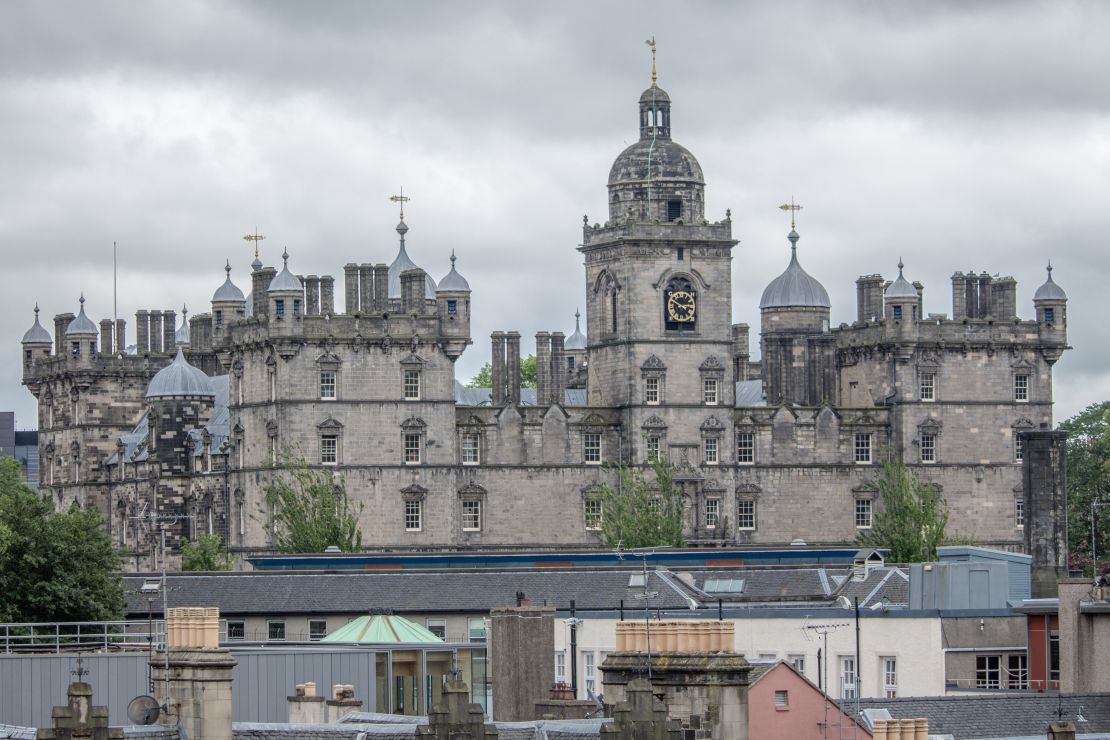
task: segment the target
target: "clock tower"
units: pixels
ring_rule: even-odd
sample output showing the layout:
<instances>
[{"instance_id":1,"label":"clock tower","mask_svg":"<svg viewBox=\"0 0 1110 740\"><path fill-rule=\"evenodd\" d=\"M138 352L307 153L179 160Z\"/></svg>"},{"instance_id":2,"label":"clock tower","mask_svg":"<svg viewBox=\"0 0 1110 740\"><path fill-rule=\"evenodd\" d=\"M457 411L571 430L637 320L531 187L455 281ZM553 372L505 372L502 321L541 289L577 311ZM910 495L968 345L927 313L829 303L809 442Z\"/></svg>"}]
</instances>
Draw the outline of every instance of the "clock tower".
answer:
<instances>
[{"instance_id":1,"label":"clock tower","mask_svg":"<svg viewBox=\"0 0 1110 740\"><path fill-rule=\"evenodd\" d=\"M581 251L585 257L587 301L588 405L620 409L623 442L621 451L607 451L606 460L643 464L654 454L666 455L672 463L704 468L732 463L731 416L735 392L731 368L731 262L733 245L730 217L713 223L705 219L703 171L691 152L672 140L671 98L654 82L639 98L639 139L617 156L608 178L609 217L605 225L585 223Z\"/></svg>"}]
</instances>

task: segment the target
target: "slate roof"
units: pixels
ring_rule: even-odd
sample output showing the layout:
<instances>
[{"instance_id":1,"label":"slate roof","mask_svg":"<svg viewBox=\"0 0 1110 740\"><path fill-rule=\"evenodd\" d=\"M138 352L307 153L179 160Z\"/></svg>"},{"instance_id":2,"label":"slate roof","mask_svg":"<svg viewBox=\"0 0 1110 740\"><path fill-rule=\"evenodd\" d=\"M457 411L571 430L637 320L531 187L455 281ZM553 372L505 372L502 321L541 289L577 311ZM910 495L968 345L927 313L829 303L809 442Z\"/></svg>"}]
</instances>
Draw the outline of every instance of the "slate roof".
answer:
<instances>
[{"instance_id":1,"label":"slate roof","mask_svg":"<svg viewBox=\"0 0 1110 740\"><path fill-rule=\"evenodd\" d=\"M861 708L887 709L894 719L928 717L930 735L950 734L957 740L976 740L994 738L1044 737L1049 723L1057 719L1057 711L1062 705L1064 718L1074 720L1080 712L1088 722L1076 724L1079 734L1110 732L1110 694L1059 695L1043 693L1008 692L1004 694L886 699L860 699Z\"/></svg>"},{"instance_id":2,"label":"slate roof","mask_svg":"<svg viewBox=\"0 0 1110 740\"><path fill-rule=\"evenodd\" d=\"M631 571L600 571L579 569L564 571L407 572L401 573L237 573L169 576L168 606L192 606L200 603L220 608L221 614L260 614L365 613L372 608L390 608L397 612L424 613L431 608L444 612L486 612L493 608L514 605L516 592L523 591L533 604L567 608L572 598L580 610L618 608L622 598L627 603L638 603L635 598L642 588L628 588ZM666 609L686 608L687 604L679 593L652 572L648 588L659 593L649 605ZM147 615L148 603L137 594L144 578L131 576L123 578L129 613ZM155 613L160 613L160 603L155 603Z\"/></svg>"},{"instance_id":3,"label":"slate roof","mask_svg":"<svg viewBox=\"0 0 1110 740\"><path fill-rule=\"evenodd\" d=\"M492 723L499 729L499 740L596 740L599 736L601 726L607 719L591 719L553 720L534 720L515 722L498 722ZM339 721L340 725L353 724L359 726L408 725L415 729L416 726L429 724L427 717L417 717L367 712L352 712Z\"/></svg>"},{"instance_id":4,"label":"slate roof","mask_svg":"<svg viewBox=\"0 0 1110 740\"><path fill-rule=\"evenodd\" d=\"M715 601L719 598L726 602L751 602L794 600L801 601L833 601L833 596L829 588L828 580L821 577L821 568L797 569L777 569L750 569L702 571L693 573L696 587L704 591L707 581L718 579L743 579L743 590L737 593L725 593L707 592L710 600Z\"/></svg>"},{"instance_id":5,"label":"slate roof","mask_svg":"<svg viewBox=\"0 0 1110 740\"><path fill-rule=\"evenodd\" d=\"M735 407L760 407L768 405L764 394L761 380L755 380L737 381L735 384Z\"/></svg>"},{"instance_id":6,"label":"slate roof","mask_svg":"<svg viewBox=\"0 0 1110 740\"><path fill-rule=\"evenodd\" d=\"M840 576L834 576L834 581L838 586L837 595L847 597L850 601L858 595L861 609L882 602L885 597L888 605L904 607L909 605L909 578L907 573L901 569L891 566L881 567L873 567L863 581L851 581L850 570L844 574L845 580L842 584L836 579Z\"/></svg>"},{"instance_id":7,"label":"slate roof","mask_svg":"<svg viewBox=\"0 0 1110 740\"><path fill-rule=\"evenodd\" d=\"M801 266L797 258L796 246L799 236L793 229L788 236L792 244L791 260L784 272L773 280L763 292L760 303L760 309L783 307L812 307L831 308L831 302L826 290L818 280L807 273Z\"/></svg>"},{"instance_id":8,"label":"slate roof","mask_svg":"<svg viewBox=\"0 0 1110 740\"><path fill-rule=\"evenodd\" d=\"M491 389L482 387L476 388L470 388L466 387L456 380L455 385L455 401L458 406L491 406ZM585 389L573 389L567 388L565 392L565 407L583 407L587 406ZM536 388L521 388L521 406L536 406Z\"/></svg>"},{"instance_id":9,"label":"slate roof","mask_svg":"<svg viewBox=\"0 0 1110 740\"><path fill-rule=\"evenodd\" d=\"M238 740L278 738L292 740L340 739L355 740L361 736L381 740L406 740L415 736L417 724L315 724L259 723L235 722L232 728L232 737Z\"/></svg>"},{"instance_id":10,"label":"slate roof","mask_svg":"<svg viewBox=\"0 0 1110 740\"><path fill-rule=\"evenodd\" d=\"M39 309L36 303L34 312L35 316L34 323L30 329L25 333L21 341L23 343L44 343L49 344L53 341L49 333L41 324L39 320Z\"/></svg>"},{"instance_id":11,"label":"slate roof","mask_svg":"<svg viewBox=\"0 0 1110 740\"><path fill-rule=\"evenodd\" d=\"M208 374L189 363L185 358L182 350L179 347L176 356L172 363L158 371L152 379L146 393L146 398L185 396L215 396Z\"/></svg>"}]
</instances>

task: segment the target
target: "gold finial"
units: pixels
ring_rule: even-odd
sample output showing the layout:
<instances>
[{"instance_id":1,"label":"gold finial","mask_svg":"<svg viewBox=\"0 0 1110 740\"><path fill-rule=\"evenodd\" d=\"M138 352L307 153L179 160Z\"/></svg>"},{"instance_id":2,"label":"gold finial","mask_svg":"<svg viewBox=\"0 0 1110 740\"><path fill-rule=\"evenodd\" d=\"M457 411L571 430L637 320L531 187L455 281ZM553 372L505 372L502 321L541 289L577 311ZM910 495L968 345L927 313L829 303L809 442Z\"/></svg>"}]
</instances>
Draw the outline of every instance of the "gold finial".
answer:
<instances>
[{"instance_id":1,"label":"gold finial","mask_svg":"<svg viewBox=\"0 0 1110 740\"><path fill-rule=\"evenodd\" d=\"M791 227L792 231L795 230L795 212L801 210L802 206L794 203L793 195L789 204L780 205L779 208L785 211L789 211L791 214Z\"/></svg>"},{"instance_id":2,"label":"gold finial","mask_svg":"<svg viewBox=\"0 0 1110 740\"><path fill-rule=\"evenodd\" d=\"M404 203L412 199L403 195L403 187L401 187L399 195L394 195L390 196L390 200L400 204L400 221L404 222Z\"/></svg>"},{"instance_id":3,"label":"gold finial","mask_svg":"<svg viewBox=\"0 0 1110 740\"><path fill-rule=\"evenodd\" d=\"M267 238L263 235L259 235L256 227L254 234L249 234L242 236L243 239L254 243L254 255L256 260L259 259L259 247L258 242Z\"/></svg>"},{"instance_id":4,"label":"gold finial","mask_svg":"<svg viewBox=\"0 0 1110 740\"><path fill-rule=\"evenodd\" d=\"M651 76L652 86L656 86L657 81L656 62L656 41L654 35L651 39L645 40L645 44L651 48L652 58L652 71Z\"/></svg>"}]
</instances>

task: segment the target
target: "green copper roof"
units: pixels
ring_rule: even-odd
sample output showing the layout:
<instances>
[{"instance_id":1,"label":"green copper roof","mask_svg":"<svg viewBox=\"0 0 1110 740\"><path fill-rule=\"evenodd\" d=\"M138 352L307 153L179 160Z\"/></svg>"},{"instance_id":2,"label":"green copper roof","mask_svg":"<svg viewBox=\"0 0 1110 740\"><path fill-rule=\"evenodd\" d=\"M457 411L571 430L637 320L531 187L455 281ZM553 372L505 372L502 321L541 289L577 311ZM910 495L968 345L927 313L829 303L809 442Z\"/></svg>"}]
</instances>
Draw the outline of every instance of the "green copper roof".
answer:
<instances>
[{"instance_id":1,"label":"green copper roof","mask_svg":"<svg viewBox=\"0 0 1110 740\"><path fill-rule=\"evenodd\" d=\"M422 626L402 617L390 615L369 615L358 618L321 639L326 642L359 643L367 644L396 643L440 643L444 641Z\"/></svg>"}]
</instances>

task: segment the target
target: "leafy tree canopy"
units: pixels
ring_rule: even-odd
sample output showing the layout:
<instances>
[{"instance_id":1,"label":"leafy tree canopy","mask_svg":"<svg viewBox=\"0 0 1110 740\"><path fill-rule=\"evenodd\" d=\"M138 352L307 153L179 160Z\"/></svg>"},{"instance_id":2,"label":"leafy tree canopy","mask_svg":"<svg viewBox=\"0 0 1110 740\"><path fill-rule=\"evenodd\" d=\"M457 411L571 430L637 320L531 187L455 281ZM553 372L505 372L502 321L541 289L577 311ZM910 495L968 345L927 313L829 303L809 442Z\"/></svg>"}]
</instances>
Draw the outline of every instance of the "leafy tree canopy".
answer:
<instances>
[{"instance_id":1,"label":"leafy tree canopy","mask_svg":"<svg viewBox=\"0 0 1110 740\"><path fill-rule=\"evenodd\" d=\"M278 464L278 471L264 489L266 506L265 517L269 519L271 510L276 531L274 542L277 550L286 553L308 553L321 552L331 545L346 552L359 550L362 540L358 520L363 508L360 503L357 507L349 501L343 478L333 476L331 470L309 467L302 458L285 453Z\"/></svg>"},{"instance_id":2,"label":"leafy tree canopy","mask_svg":"<svg viewBox=\"0 0 1110 740\"><path fill-rule=\"evenodd\" d=\"M1073 567L1090 569L1091 556L1091 530L1090 515L1092 502L1110 502L1110 401L1090 405L1078 414L1061 423L1058 429L1068 432L1066 459L1068 510L1068 538ZM1095 550L1101 564L1110 561L1110 506L1096 508L1098 539Z\"/></svg>"},{"instance_id":3,"label":"leafy tree canopy","mask_svg":"<svg viewBox=\"0 0 1110 740\"><path fill-rule=\"evenodd\" d=\"M522 359L520 366L521 387L532 388L536 387L536 359L534 355L529 355ZM465 386L469 388L492 388L492 368L490 363L486 363L472 379Z\"/></svg>"},{"instance_id":4,"label":"leafy tree canopy","mask_svg":"<svg viewBox=\"0 0 1110 740\"><path fill-rule=\"evenodd\" d=\"M194 542L186 541L182 546L182 571L226 571L231 569L234 560L221 550L221 539L218 534L213 533L201 536Z\"/></svg>"},{"instance_id":5,"label":"leafy tree canopy","mask_svg":"<svg viewBox=\"0 0 1110 740\"><path fill-rule=\"evenodd\" d=\"M100 621L121 618L124 604L119 555L114 549L98 512L74 507L59 513L37 493L23 483L19 464L11 458L0 458L0 622Z\"/></svg>"},{"instance_id":6,"label":"leafy tree canopy","mask_svg":"<svg viewBox=\"0 0 1110 740\"><path fill-rule=\"evenodd\" d=\"M876 481L881 504L873 514L872 527L868 530L861 530L857 538L860 545L889 548L888 560L899 563L925 562L935 560L937 546L944 542L949 513L934 484L918 479L902 462L892 461L884 464Z\"/></svg>"},{"instance_id":7,"label":"leafy tree canopy","mask_svg":"<svg viewBox=\"0 0 1110 740\"><path fill-rule=\"evenodd\" d=\"M617 480L617 487L605 482L596 487L593 495L601 504L600 528L597 533L604 546L613 548L620 547L628 549L661 546L679 547L684 545L683 530L684 495L679 487L674 484L672 467L666 462L656 460L651 463L652 476L650 480L642 470L624 465L609 468Z\"/></svg>"}]
</instances>

